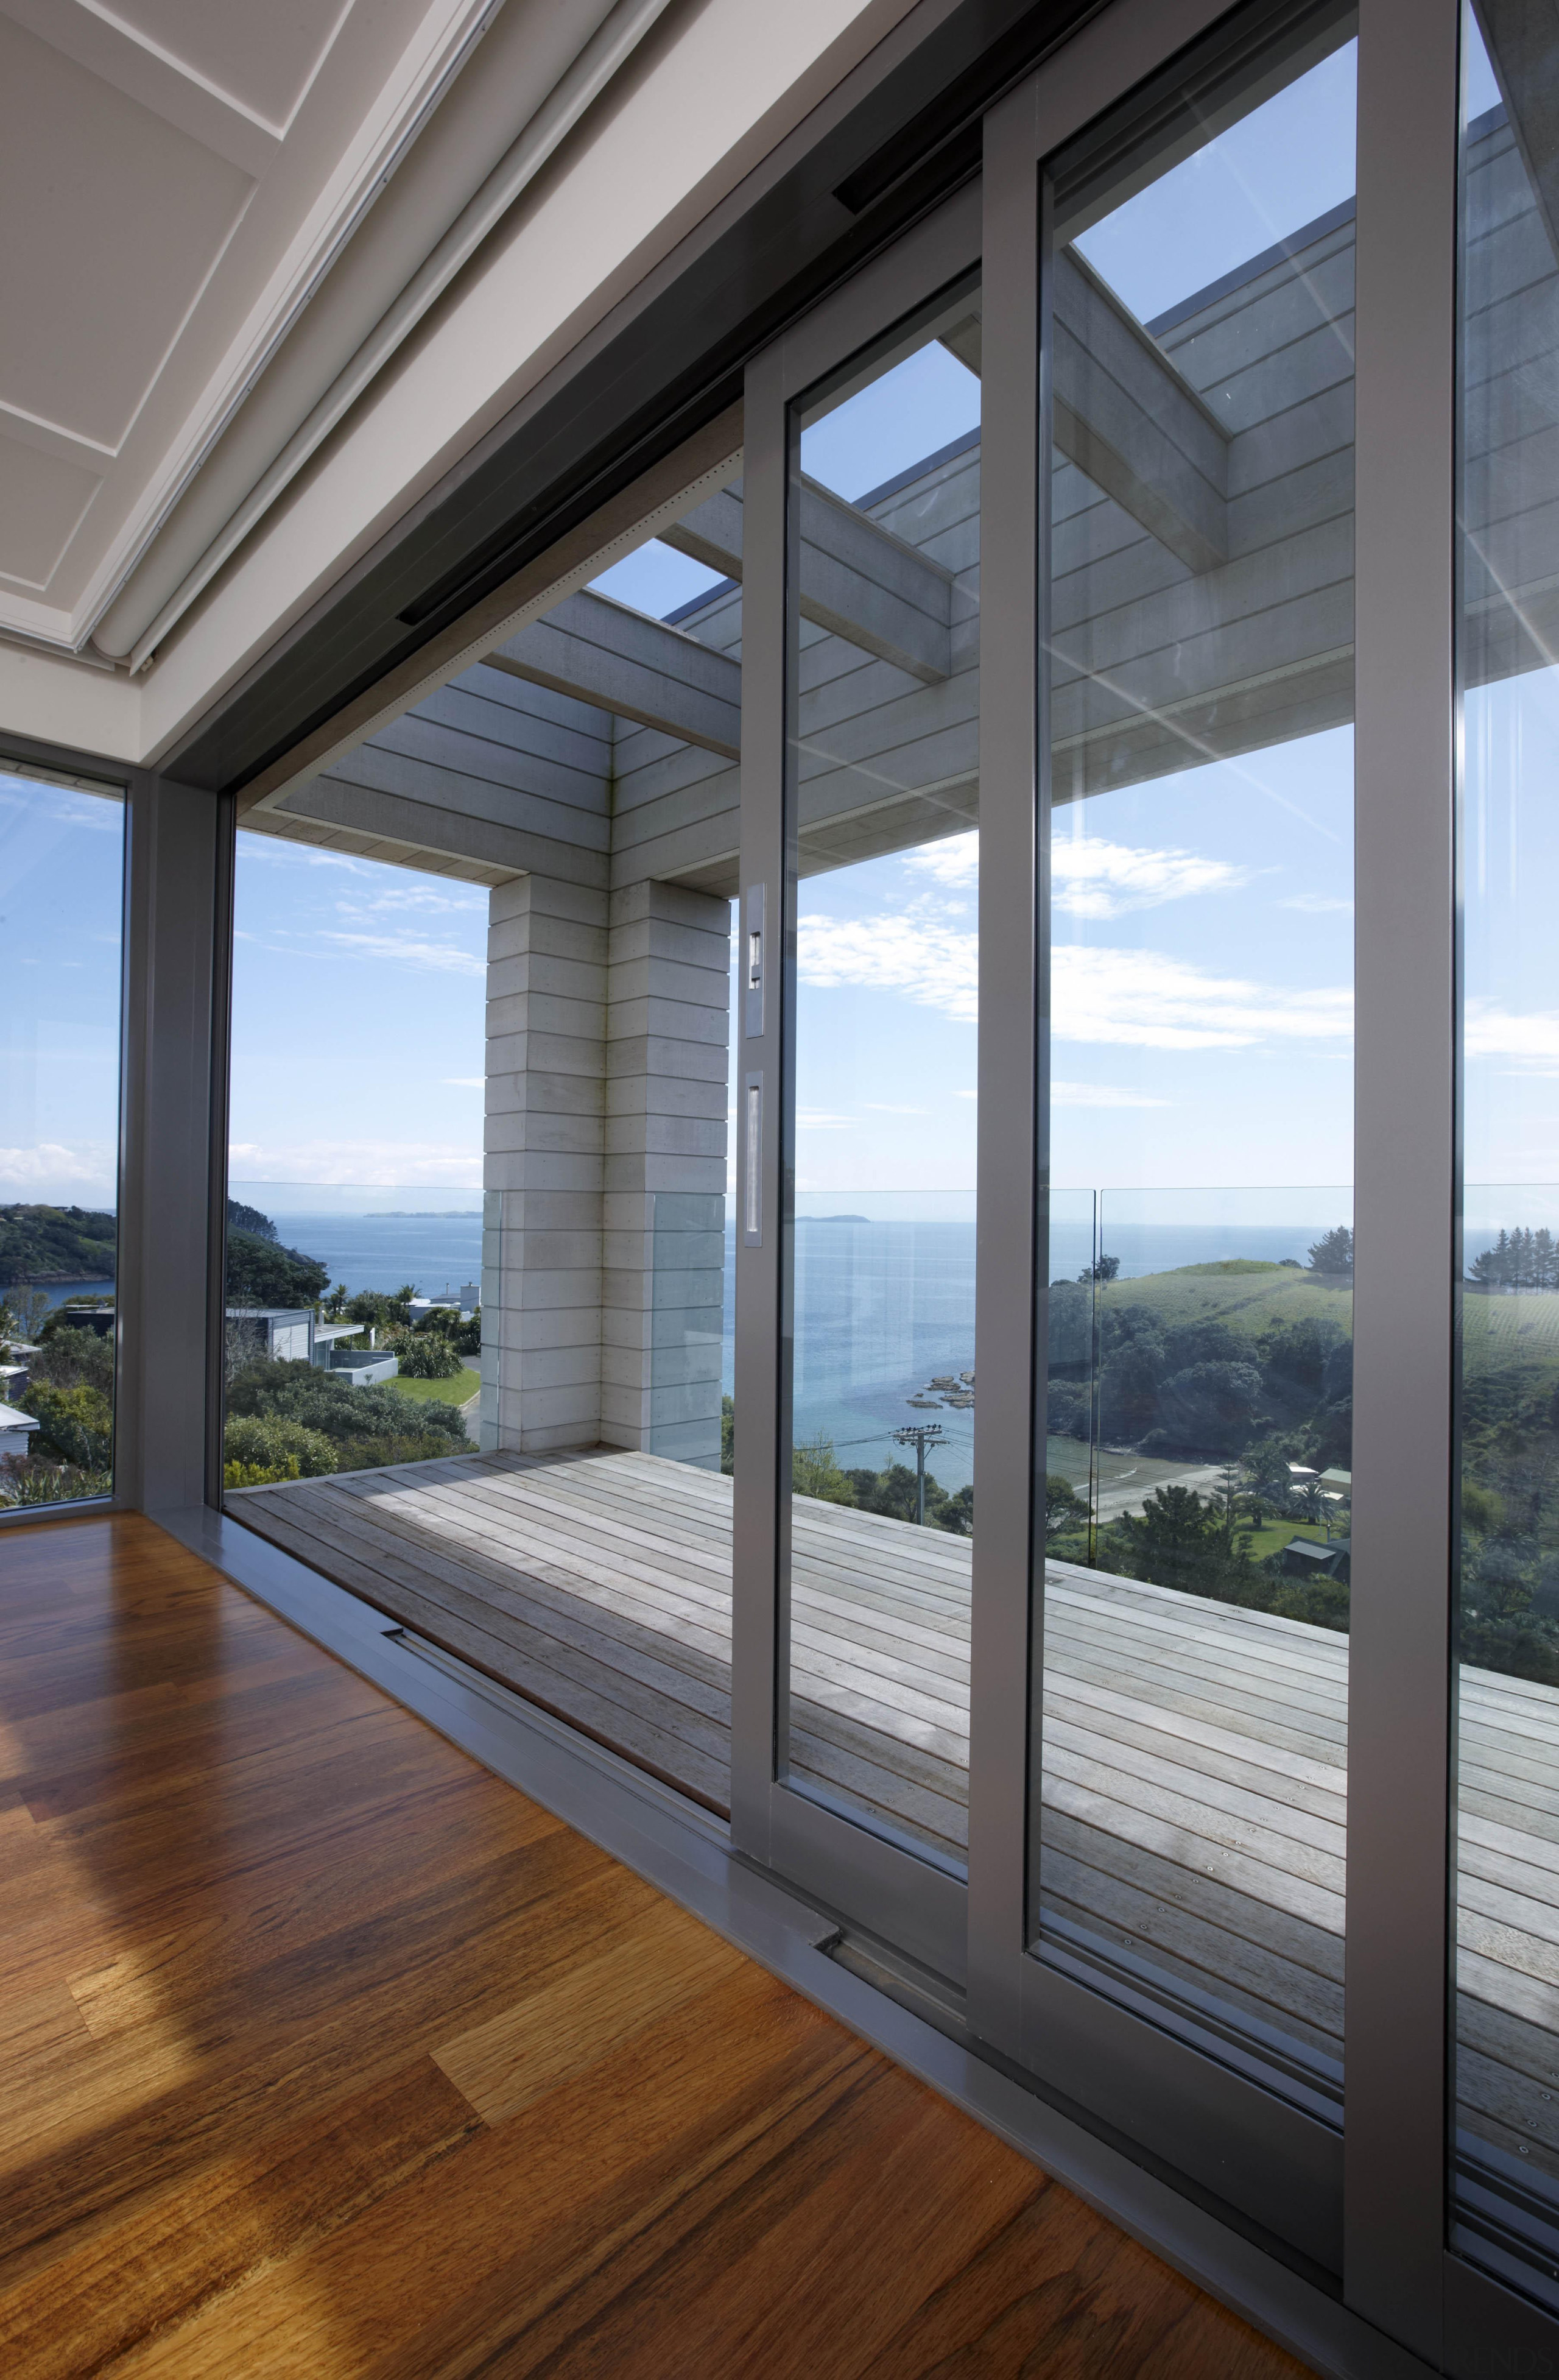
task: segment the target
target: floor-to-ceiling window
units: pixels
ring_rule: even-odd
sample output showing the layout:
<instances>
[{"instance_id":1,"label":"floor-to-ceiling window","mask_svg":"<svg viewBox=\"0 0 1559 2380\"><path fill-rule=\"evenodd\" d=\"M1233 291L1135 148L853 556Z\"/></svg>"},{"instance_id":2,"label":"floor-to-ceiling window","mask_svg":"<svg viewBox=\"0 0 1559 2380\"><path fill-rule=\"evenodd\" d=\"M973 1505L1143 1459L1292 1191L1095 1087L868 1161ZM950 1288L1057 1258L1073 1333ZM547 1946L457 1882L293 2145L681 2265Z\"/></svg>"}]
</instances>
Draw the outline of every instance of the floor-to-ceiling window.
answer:
<instances>
[{"instance_id":1,"label":"floor-to-ceiling window","mask_svg":"<svg viewBox=\"0 0 1559 2380\"><path fill-rule=\"evenodd\" d=\"M1559 147L1545 100L1559 62L1554 29L1498 7L1467 13L1464 28L1461 378L1462 972L1463 1194L1460 1275L1459 1592L1456 1906L1456 2216L1458 2242L1479 2261L1559 2305L1559 1010L1551 887L1559 860L1559 218L1554 208Z\"/></svg>"},{"instance_id":2,"label":"floor-to-ceiling window","mask_svg":"<svg viewBox=\"0 0 1559 2380\"><path fill-rule=\"evenodd\" d=\"M785 1311L791 1462L788 1729L783 1755L789 1783L923 1854L959 1867L967 1841L970 1583L976 1378L974 1176L977 1001L980 401L981 299L976 279L963 283L800 401L793 414L791 885L796 950Z\"/></svg>"},{"instance_id":3,"label":"floor-to-ceiling window","mask_svg":"<svg viewBox=\"0 0 1559 2380\"><path fill-rule=\"evenodd\" d=\"M111 1493L114 1482L114 1405L119 1329L117 1290L125 801L115 787L8 767L0 758L0 1509L57 1505Z\"/></svg>"},{"instance_id":4,"label":"floor-to-ceiling window","mask_svg":"<svg viewBox=\"0 0 1559 2380\"><path fill-rule=\"evenodd\" d=\"M1045 1572L1032 1926L1045 1961L1170 2023L1317 2113L1341 2100L1351 1486L1352 1177L1354 42L1336 10L1215 57L1053 161L1045 262L1052 386L1044 645L1049 782L1049 1359L1043 1503Z\"/></svg>"}]
</instances>

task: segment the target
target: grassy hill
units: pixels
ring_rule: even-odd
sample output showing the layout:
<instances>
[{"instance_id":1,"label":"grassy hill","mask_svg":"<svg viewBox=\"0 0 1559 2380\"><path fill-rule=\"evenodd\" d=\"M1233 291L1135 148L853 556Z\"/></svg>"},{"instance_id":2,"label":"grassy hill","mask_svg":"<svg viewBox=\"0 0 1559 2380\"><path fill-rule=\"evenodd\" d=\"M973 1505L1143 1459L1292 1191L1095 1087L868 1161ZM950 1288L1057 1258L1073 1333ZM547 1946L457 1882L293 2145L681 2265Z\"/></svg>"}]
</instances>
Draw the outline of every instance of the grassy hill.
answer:
<instances>
[{"instance_id":1,"label":"grassy hill","mask_svg":"<svg viewBox=\"0 0 1559 2380\"><path fill-rule=\"evenodd\" d=\"M1102 1306L1147 1305L1159 1315L1167 1328L1215 1320L1253 1340L1274 1325L1324 1317L1352 1333L1352 1288L1347 1278L1316 1275L1290 1267L1242 1258L1198 1265L1104 1284L1099 1293Z\"/></svg>"}]
</instances>

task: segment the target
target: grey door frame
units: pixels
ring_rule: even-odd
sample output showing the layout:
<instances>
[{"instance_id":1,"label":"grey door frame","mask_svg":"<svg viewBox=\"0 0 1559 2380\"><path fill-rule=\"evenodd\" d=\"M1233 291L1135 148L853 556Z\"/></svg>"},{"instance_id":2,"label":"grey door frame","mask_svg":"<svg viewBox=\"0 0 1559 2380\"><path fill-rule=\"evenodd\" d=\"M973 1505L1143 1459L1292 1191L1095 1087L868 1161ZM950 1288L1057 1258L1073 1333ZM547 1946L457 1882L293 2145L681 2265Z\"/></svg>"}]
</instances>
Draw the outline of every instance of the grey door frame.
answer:
<instances>
[{"instance_id":1,"label":"grey door frame","mask_svg":"<svg viewBox=\"0 0 1559 2380\"><path fill-rule=\"evenodd\" d=\"M0 763L16 762L44 779L83 777L122 792L125 808L123 929L121 968L114 1491L110 1498L0 1513L0 1530L103 1511L176 1509L206 1500L211 1475L211 1383L220 1386L222 1209L224 1183L225 990L230 947L225 889L230 863L232 802L112 758L0 732Z\"/></svg>"},{"instance_id":2,"label":"grey door frame","mask_svg":"<svg viewBox=\"0 0 1559 2380\"><path fill-rule=\"evenodd\" d=\"M773 942L762 1010L743 1002L738 1080L761 1085L761 1211L755 1234L745 1207L737 1234L731 1824L733 1847L957 1984L963 1977L967 1889L963 1876L785 1780L782 1765L788 1684L791 1432L790 1344L782 1322L794 1068L795 901L789 758L792 722L786 555L794 549L789 448L791 404L805 390L978 264L983 225L978 180L956 193L748 365L744 387L742 800L742 916L760 898ZM747 1182L745 1139L737 1177Z\"/></svg>"},{"instance_id":3,"label":"grey door frame","mask_svg":"<svg viewBox=\"0 0 1559 2380\"><path fill-rule=\"evenodd\" d=\"M1345 2131L1323 2104L1173 2034L1144 2002L1105 1997L1026 1937L1030 1763L1034 1759L1035 1457L1043 1444L1038 1350L1045 1346L1047 818L1037 658L1043 647L1041 409L1047 396L1040 248L1045 158L1229 13L1217 0L1116 0L986 115L980 246L984 276L978 1342L968 1891L782 1783L789 1383L780 1325L783 1146L792 1054L771 964L767 1030L743 1051L743 1075L762 1074L764 1234L738 1254L738 1416L752 1415L736 1476L733 1841L748 1855L965 1983L971 2030L1344 2286L1347 2303L1432 2363L1460 2370L1491 2337L1559 2343L1537 2311L1445 2250L1448 1864L1450 1846L1450 1498L1425 1508L1419 1490L1425 1445L1450 1451L1455 1258L1454 1112L1454 570L1457 0L1359 0L1356 803L1358 805L1355 1524L1360 1597L1351 1639ZM743 886L784 884L786 402L953 274L927 264L955 200L750 366L747 382ZM793 915L784 917L787 986L793 973ZM963 1961L948 1938L966 1909Z\"/></svg>"}]
</instances>

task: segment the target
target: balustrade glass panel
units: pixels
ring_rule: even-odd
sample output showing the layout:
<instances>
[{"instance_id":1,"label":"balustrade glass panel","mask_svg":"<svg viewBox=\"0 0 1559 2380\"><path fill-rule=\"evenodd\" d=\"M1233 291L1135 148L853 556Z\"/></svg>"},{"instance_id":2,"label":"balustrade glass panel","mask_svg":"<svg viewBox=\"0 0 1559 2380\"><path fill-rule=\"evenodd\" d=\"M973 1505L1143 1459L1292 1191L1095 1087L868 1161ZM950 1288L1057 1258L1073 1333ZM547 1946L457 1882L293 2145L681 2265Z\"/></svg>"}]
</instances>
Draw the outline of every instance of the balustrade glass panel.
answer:
<instances>
[{"instance_id":1,"label":"balustrade glass panel","mask_svg":"<svg viewBox=\"0 0 1559 2380\"><path fill-rule=\"evenodd\" d=\"M788 898L795 925L794 1105L789 1122L784 1298L792 1483L782 1772L791 1785L947 1866L961 1866L966 1850L974 1342L980 288L972 281L945 293L916 320L797 406L794 420L791 555L792 730Z\"/></svg>"},{"instance_id":2,"label":"balustrade glass panel","mask_svg":"<svg viewBox=\"0 0 1559 2380\"><path fill-rule=\"evenodd\" d=\"M125 803L118 790L79 780L64 783L0 763L0 1510L60 1505L112 1492L115 1358L120 1329L116 1300Z\"/></svg>"},{"instance_id":3,"label":"balustrade glass panel","mask_svg":"<svg viewBox=\"0 0 1559 2380\"><path fill-rule=\"evenodd\" d=\"M1559 70L1559 34L1547 18L1493 4L1465 16L1461 238L1462 565L1463 1196L1460 1261L1459 1577L1454 2236L1468 2253L1559 2308L1559 967L1555 962L1552 889L1559 858L1559 145L1549 96Z\"/></svg>"},{"instance_id":4,"label":"balustrade glass panel","mask_svg":"<svg viewBox=\"0 0 1559 2380\"><path fill-rule=\"evenodd\" d=\"M1055 1183L1097 1187L1097 1237L1081 1252L1053 1193L1042 1684L1030 1928L1039 1955L1329 2119L1340 2108L1351 1427L1352 542L1354 48L1347 17L1297 15L1276 42L1236 26L1201 67L1084 137L1051 170L1045 277L1052 376L1045 637L1050 811L1050 1172ZM1086 1482L1050 1457L1092 1439Z\"/></svg>"}]
</instances>

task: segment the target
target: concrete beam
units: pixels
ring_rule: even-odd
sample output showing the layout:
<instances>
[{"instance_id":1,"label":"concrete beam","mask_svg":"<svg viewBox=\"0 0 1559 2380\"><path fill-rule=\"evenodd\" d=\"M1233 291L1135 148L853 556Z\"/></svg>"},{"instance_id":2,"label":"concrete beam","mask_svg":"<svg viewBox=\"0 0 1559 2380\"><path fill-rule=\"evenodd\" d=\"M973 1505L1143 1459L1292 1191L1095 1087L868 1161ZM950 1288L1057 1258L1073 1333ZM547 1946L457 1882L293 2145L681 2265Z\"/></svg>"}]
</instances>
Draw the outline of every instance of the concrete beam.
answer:
<instances>
[{"instance_id":1,"label":"concrete beam","mask_svg":"<svg viewBox=\"0 0 1559 2380\"><path fill-rule=\"evenodd\" d=\"M952 574L816 482L802 481L799 609L804 618L930 685L951 674ZM721 492L659 533L661 541L734 579L742 577L742 500L738 490Z\"/></svg>"},{"instance_id":2,"label":"concrete beam","mask_svg":"<svg viewBox=\"0 0 1559 2380\"><path fill-rule=\"evenodd\" d=\"M1227 509L1229 439L1222 425L1142 328L1072 249L1056 258L1053 337L1055 442L1061 452L1102 491L1198 574L1227 561L1229 548Z\"/></svg>"},{"instance_id":3,"label":"concrete beam","mask_svg":"<svg viewBox=\"0 0 1559 2380\"><path fill-rule=\"evenodd\" d=\"M1559 55L1555 47L1555 20L1552 5L1533 5L1533 0L1474 0L1474 6L1514 138L1553 250L1559 258Z\"/></svg>"},{"instance_id":4,"label":"concrete beam","mask_svg":"<svg viewBox=\"0 0 1559 2380\"><path fill-rule=\"evenodd\" d=\"M740 665L681 631L596 593L582 591L563 599L551 612L484 657L485 664L733 759L740 758Z\"/></svg>"}]
</instances>

